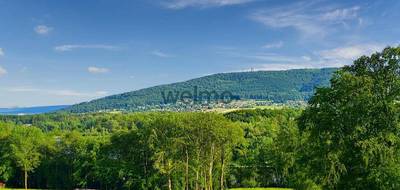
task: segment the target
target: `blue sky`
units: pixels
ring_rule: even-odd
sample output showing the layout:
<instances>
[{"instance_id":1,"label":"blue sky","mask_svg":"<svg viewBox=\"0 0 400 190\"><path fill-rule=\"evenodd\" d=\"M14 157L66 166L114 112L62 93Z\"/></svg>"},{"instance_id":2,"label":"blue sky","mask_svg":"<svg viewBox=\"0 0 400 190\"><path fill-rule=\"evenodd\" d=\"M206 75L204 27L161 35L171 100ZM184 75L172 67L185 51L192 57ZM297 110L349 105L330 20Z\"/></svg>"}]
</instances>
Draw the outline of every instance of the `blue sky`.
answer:
<instances>
[{"instance_id":1,"label":"blue sky","mask_svg":"<svg viewBox=\"0 0 400 190\"><path fill-rule=\"evenodd\" d=\"M313 0L300 1L264 0L96 0L37 0L33 1L13 0L0 0L0 107L72 104L114 94L162 84L180 81L215 73L253 70L278 70L298 68L338 67L349 63L358 56L380 50L389 45L398 45L400 30L400 1L394 0L333 1Z\"/></svg>"}]
</instances>

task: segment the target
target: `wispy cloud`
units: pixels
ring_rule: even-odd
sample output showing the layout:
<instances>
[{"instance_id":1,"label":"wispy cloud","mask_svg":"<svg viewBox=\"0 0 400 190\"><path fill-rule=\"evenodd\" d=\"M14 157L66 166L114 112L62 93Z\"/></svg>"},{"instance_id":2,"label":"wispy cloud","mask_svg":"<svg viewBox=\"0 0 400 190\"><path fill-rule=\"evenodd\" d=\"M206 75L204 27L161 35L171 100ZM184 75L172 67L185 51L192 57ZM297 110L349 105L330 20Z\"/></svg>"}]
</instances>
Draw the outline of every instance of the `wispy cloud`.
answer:
<instances>
[{"instance_id":1,"label":"wispy cloud","mask_svg":"<svg viewBox=\"0 0 400 190\"><path fill-rule=\"evenodd\" d=\"M308 69L319 68L312 65L294 64L257 64L256 66L255 64L253 68L241 70L244 71L277 71L295 69Z\"/></svg>"},{"instance_id":2,"label":"wispy cloud","mask_svg":"<svg viewBox=\"0 0 400 190\"><path fill-rule=\"evenodd\" d=\"M105 73L109 72L109 69L108 68L104 68L92 66L87 68L88 72L95 74Z\"/></svg>"},{"instance_id":3,"label":"wispy cloud","mask_svg":"<svg viewBox=\"0 0 400 190\"><path fill-rule=\"evenodd\" d=\"M13 88L8 88L7 91L12 92L36 92L41 91L40 89L29 87L11 87Z\"/></svg>"},{"instance_id":4,"label":"wispy cloud","mask_svg":"<svg viewBox=\"0 0 400 190\"><path fill-rule=\"evenodd\" d=\"M0 77L6 74L7 74L7 70L0 66Z\"/></svg>"},{"instance_id":5,"label":"wispy cloud","mask_svg":"<svg viewBox=\"0 0 400 190\"><path fill-rule=\"evenodd\" d=\"M231 51L219 52L235 59L236 60L240 60L251 69L243 69L240 71L255 70L283 70L305 68L315 68L326 67L326 65L322 64L317 60L307 55L298 56L281 54L277 53L254 52L250 52L240 51L234 50L236 51Z\"/></svg>"},{"instance_id":6,"label":"wispy cloud","mask_svg":"<svg viewBox=\"0 0 400 190\"><path fill-rule=\"evenodd\" d=\"M263 9L257 11L249 17L253 20L259 22L270 28L292 28L300 32L304 37L324 37L331 29L339 27L341 25L347 25L352 22L359 24L360 19L359 12L361 8L357 6L341 8L325 7L327 6L322 7L312 0L308 2L302 2L283 7L279 7Z\"/></svg>"},{"instance_id":7,"label":"wispy cloud","mask_svg":"<svg viewBox=\"0 0 400 190\"><path fill-rule=\"evenodd\" d=\"M54 47L54 50L57 51L61 52L70 51L78 49L95 49L112 50L117 50L118 48L118 47L110 45L98 44L89 44L85 45L79 44L75 44L71 45L62 45Z\"/></svg>"},{"instance_id":8,"label":"wispy cloud","mask_svg":"<svg viewBox=\"0 0 400 190\"><path fill-rule=\"evenodd\" d=\"M337 67L342 67L342 66L351 64L355 60L363 55L369 55L373 53L381 51L385 46L381 44L371 43L360 44L350 45L329 49L316 52L311 56L307 55L299 56L291 56L272 54L263 54L249 57L260 61L264 61L264 64L259 64L259 69L266 70L284 70L288 69L309 68Z\"/></svg>"},{"instance_id":9,"label":"wispy cloud","mask_svg":"<svg viewBox=\"0 0 400 190\"><path fill-rule=\"evenodd\" d=\"M273 56L260 58L258 57L251 65L252 70L285 70L294 69L315 68L336 67L340 67L344 65L343 62L331 62L318 58L320 57L300 56L294 56L276 55L278 56Z\"/></svg>"},{"instance_id":10,"label":"wispy cloud","mask_svg":"<svg viewBox=\"0 0 400 190\"><path fill-rule=\"evenodd\" d=\"M162 3L166 8L173 9L182 9L190 7L202 7L200 8L209 7L215 7L228 6L242 4L252 2L256 0L167 0Z\"/></svg>"},{"instance_id":11,"label":"wispy cloud","mask_svg":"<svg viewBox=\"0 0 400 190\"><path fill-rule=\"evenodd\" d=\"M290 69L311 68L340 67L351 64L356 59L363 55L369 55L375 52L381 51L386 46L378 43L363 43L361 44L353 44L314 52L309 54L301 55L291 55L276 53L268 53L257 51L247 51L234 49L232 50L227 50L219 52L226 56L235 58L237 60L242 60L243 63L253 70L285 70ZM250 70L249 68L244 70Z\"/></svg>"},{"instance_id":12,"label":"wispy cloud","mask_svg":"<svg viewBox=\"0 0 400 190\"><path fill-rule=\"evenodd\" d=\"M35 27L34 26L34 30L37 34L42 35L46 35L50 33L53 29L54 28L44 25L39 25Z\"/></svg>"},{"instance_id":13,"label":"wispy cloud","mask_svg":"<svg viewBox=\"0 0 400 190\"><path fill-rule=\"evenodd\" d=\"M109 93L105 91L85 92L81 92L72 90L60 89L45 89L30 87L14 87L6 89L8 92L25 93L29 92L30 93L38 93L52 95L66 97L78 97L91 98L104 96L108 94Z\"/></svg>"},{"instance_id":14,"label":"wispy cloud","mask_svg":"<svg viewBox=\"0 0 400 190\"><path fill-rule=\"evenodd\" d=\"M311 61L313 59L309 56L307 56L303 55L305 56L301 56L302 59L307 61Z\"/></svg>"},{"instance_id":15,"label":"wispy cloud","mask_svg":"<svg viewBox=\"0 0 400 190\"><path fill-rule=\"evenodd\" d=\"M57 91L52 91L52 92L54 95L63 96L83 97L98 97L106 95L107 93L106 91L102 91L88 92L80 92L69 90L55 90Z\"/></svg>"},{"instance_id":16,"label":"wispy cloud","mask_svg":"<svg viewBox=\"0 0 400 190\"><path fill-rule=\"evenodd\" d=\"M357 19L359 17L358 12L360 9L360 7L358 6L354 6L354 7L339 9L335 9L331 11L325 13L321 15L321 20L332 21L344 21L353 19Z\"/></svg>"},{"instance_id":17,"label":"wispy cloud","mask_svg":"<svg viewBox=\"0 0 400 190\"><path fill-rule=\"evenodd\" d=\"M274 48L279 48L283 47L284 43L281 41L276 42L268 43L262 46L262 47L267 49Z\"/></svg>"},{"instance_id":18,"label":"wispy cloud","mask_svg":"<svg viewBox=\"0 0 400 190\"><path fill-rule=\"evenodd\" d=\"M379 52L386 46L381 44L371 43L370 44L366 43L367 44L361 44L349 45L335 48L331 49L323 50L316 53L321 57L322 60L329 62L333 62L347 64L351 63L354 60L363 55L369 55L375 52Z\"/></svg>"},{"instance_id":19,"label":"wispy cloud","mask_svg":"<svg viewBox=\"0 0 400 190\"><path fill-rule=\"evenodd\" d=\"M159 50L155 50L151 52L151 54L159 57L166 58L175 57L173 55L163 52Z\"/></svg>"},{"instance_id":20,"label":"wispy cloud","mask_svg":"<svg viewBox=\"0 0 400 190\"><path fill-rule=\"evenodd\" d=\"M0 66L0 77L6 74L7 74L7 70ZM2 48L0 48L0 57L4 56L5 54Z\"/></svg>"},{"instance_id":21,"label":"wispy cloud","mask_svg":"<svg viewBox=\"0 0 400 190\"><path fill-rule=\"evenodd\" d=\"M303 58L295 56L289 56L277 54L271 53L255 53L257 54L249 55L244 55L243 57L251 59L255 59L255 60L268 62L273 63L286 63L288 64L293 63L297 63L301 61L302 61Z\"/></svg>"}]
</instances>

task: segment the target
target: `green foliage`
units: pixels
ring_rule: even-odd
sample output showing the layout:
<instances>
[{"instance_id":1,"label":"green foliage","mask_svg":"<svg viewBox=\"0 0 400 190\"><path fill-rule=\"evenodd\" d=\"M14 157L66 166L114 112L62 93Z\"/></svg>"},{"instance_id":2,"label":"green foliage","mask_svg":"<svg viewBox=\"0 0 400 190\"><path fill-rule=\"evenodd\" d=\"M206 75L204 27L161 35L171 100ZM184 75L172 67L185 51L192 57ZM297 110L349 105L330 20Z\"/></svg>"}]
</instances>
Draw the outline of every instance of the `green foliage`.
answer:
<instances>
[{"instance_id":1,"label":"green foliage","mask_svg":"<svg viewBox=\"0 0 400 190\"><path fill-rule=\"evenodd\" d=\"M44 142L44 137L42 133L39 129L31 127L24 127L15 127L12 132L10 138L9 144L11 148L11 153L18 166L24 171L30 172L37 167L40 163L40 159L41 155L40 151Z\"/></svg>"},{"instance_id":2,"label":"green foliage","mask_svg":"<svg viewBox=\"0 0 400 190\"><path fill-rule=\"evenodd\" d=\"M399 189L399 175L400 157L399 136L400 132L399 123L400 110L398 104L400 92L400 78L399 74L400 64L400 48L386 48L383 52L374 54L369 57L364 56L355 61L353 65L345 67L335 75L331 81L331 87L322 88L318 89L315 95L309 102L310 106L305 111L300 121L300 127L304 132L309 134L302 158L308 179L312 180L326 189Z\"/></svg>"},{"instance_id":3,"label":"green foliage","mask_svg":"<svg viewBox=\"0 0 400 190\"><path fill-rule=\"evenodd\" d=\"M275 186L286 187L293 186L294 182L293 176L295 175L295 162L298 156L297 154L300 144L300 137L296 122L296 118L300 115L301 111L293 109L271 110L263 110L257 109L255 110L240 110L235 112L227 113L225 116L235 121L240 121L245 122L244 127L246 141L242 145L238 150L234 156L233 179L230 186L235 187L258 187Z\"/></svg>"},{"instance_id":4,"label":"green foliage","mask_svg":"<svg viewBox=\"0 0 400 190\"><path fill-rule=\"evenodd\" d=\"M9 149L11 158L15 161L16 166L20 168L24 173L24 179L25 189L28 185L28 173L32 171L39 166L42 156L41 151L43 151L45 139L44 135L40 129L32 127L21 126L19 127L14 127L12 130L8 140Z\"/></svg>"},{"instance_id":5,"label":"green foliage","mask_svg":"<svg viewBox=\"0 0 400 190\"><path fill-rule=\"evenodd\" d=\"M79 115L53 114L22 116L1 116L0 120L7 122L3 125L11 130L4 130L2 138L7 140L13 129L11 122L20 125L22 131L28 126L35 128L39 128L45 131L46 141L40 161L40 165L31 173L31 187L61 189L85 188L130 189L168 189L169 185L173 189L193 189L197 187L218 189L222 186L226 187L263 186L290 186L290 177L293 173L293 157L297 146L295 142L298 137L295 120L302 111L293 109L265 110L257 109L231 112L224 115L215 113L158 113L154 112L129 114L83 114ZM20 186L20 176L16 172L11 172L6 180L10 186ZM16 166L11 164L7 167L13 171ZM0 155L7 155L9 151L2 151Z\"/></svg>"},{"instance_id":6,"label":"green foliage","mask_svg":"<svg viewBox=\"0 0 400 190\"><path fill-rule=\"evenodd\" d=\"M0 154L0 181L7 181L14 173L15 168L13 166L11 150L9 144L8 140L10 137L12 129L12 124L8 123L0 123L0 152L3 154Z\"/></svg>"},{"instance_id":7,"label":"green foliage","mask_svg":"<svg viewBox=\"0 0 400 190\"><path fill-rule=\"evenodd\" d=\"M233 188L231 189L229 190L291 190L293 189L285 188Z\"/></svg>"},{"instance_id":8,"label":"green foliage","mask_svg":"<svg viewBox=\"0 0 400 190\"><path fill-rule=\"evenodd\" d=\"M220 114L210 113L146 113L144 114L111 114L75 115L66 116L54 115L14 117L10 116L2 119L17 123L34 122L38 127L26 124L14 127L9 122L4 125L0 143L11 142L9 148L13 157L9 157L8 149L1 149L0 155L12 161L15 165L1 164L12 169L19 165L26 171L32 173L30 183L33 187L61 189L86 188L137 189L163 189L167 188L176 189L200 187L215 189L226 185L224 176L229 172L229 167L233 149L240 144L243 137L243 132L240 126L228 120ZM3 179L8 181L9 186L21 186L19 175L2 173ZM65 122L75 121L71 127L79 130L62 130ZM39 128L52 129L43 134ZM92 127L99 123L100 127ZM105 126L101 123L107 121Z\"/></svg>"}]
</instances>

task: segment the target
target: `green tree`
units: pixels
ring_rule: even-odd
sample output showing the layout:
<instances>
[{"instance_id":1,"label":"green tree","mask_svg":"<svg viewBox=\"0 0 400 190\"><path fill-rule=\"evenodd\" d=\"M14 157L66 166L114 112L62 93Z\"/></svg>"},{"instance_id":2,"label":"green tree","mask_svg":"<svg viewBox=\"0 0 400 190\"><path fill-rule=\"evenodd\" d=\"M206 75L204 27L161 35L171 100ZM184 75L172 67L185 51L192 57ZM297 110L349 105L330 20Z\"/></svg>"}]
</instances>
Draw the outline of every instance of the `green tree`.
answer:
<instances>
[{"instance_id":1,"label":"green tree","mask_svg":"<svg viewBox=\"0 0 400 190\"><path fill-rule=\"evenodd\" d=\"M233 164L231 175L231 187L268 187L272 186L285 187L292 187L295 182L297 170L295 162L298 157L299 149L301 142L296 120L300 114L300 110L294 109L281 109L275 110L263 109L265 110L257 109L253 110L238 110L224 115L234 121L243 121L242 126L245 132L245 143L241 143L240 148L235 151Z\"/></svg>"},{"instance_id":2,"label":"green tree","mask_svg":"<svg viewBox=\"0 0 400 190\"><path fill-rule=\"evenodd\" d=\"M400 48L392 48L388 47L379 53L375 53L368 57L364 56L358 59L351 65L345 67L336 74L331 81L331 86L326 88L320 88L309 102L310 106L305 110L300 121L300 127L308 138L307 143L304 147L302 161L308 170L306 176L313 181L327 189L400 189L400 183L400 144L399 137L400 131L399 122L400 112L399 108L400 88Z\"/></svg>"},{"instance_id":3,"label":"green tree","mask_svg":"<svg viewBox=\"0 0 400 190\"><path fill-rule=\"evenodd\" d=\"M33 171L40 163L42 156L41 152L43 148L44 142L44 135L40 129L33 127L22 126L18 126L13 128L12 133L10 137L10 142L11 152L12 156L15 161L17 166L21 168L24 173L24 184L26 190L28 187L28 173Z\"/></svg>"},{"instance_id":4,"label":"green tree","mask_svg":"<svg viewBox=\"0 0 400 190\"><path fill-rule=\"evenodd\" d=\"M0 123L0 180L5 181L6 181L11 178L14 172L14 167L13 169L11 154L10 156L9 137L10 137L13 125L9 123Z\"/></svg>"}]
</instances>

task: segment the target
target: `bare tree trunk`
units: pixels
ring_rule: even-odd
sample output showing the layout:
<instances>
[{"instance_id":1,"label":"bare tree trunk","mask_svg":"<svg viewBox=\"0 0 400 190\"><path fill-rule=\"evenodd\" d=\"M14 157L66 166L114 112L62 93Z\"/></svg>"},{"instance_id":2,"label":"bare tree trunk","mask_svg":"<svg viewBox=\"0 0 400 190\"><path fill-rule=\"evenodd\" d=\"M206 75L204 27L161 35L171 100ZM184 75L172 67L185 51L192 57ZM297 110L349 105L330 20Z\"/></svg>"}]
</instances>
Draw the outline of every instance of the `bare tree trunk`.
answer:
<instances>
[{"instance_id":1,"label":"bare tree trunk","mask_svg":"<svg viewBox=\"0 0 400 190\"><path fill-rule=\"evenodd\" d=\"M221 153L221 170L220 185L220 189L223 190L224 190L224 181L225 165L225 151L223 146L222 144Z\"/></svg>"},{"instance_id":2,"label":"bare tree trunk","mask_svg":"<svg viewBox=\"0 0 400 190\"><path fill-rule=\"evenodd\" d=\"M201 148L199 147L196 152L197 152L197 158L196 162L197 166L195 167L197 167L196 174L196 180L195 185L196 190L200 190L201 187L200 186L201 182L200 179L201 181L200 177L202 176L201 169L200 160ZM200 175L199 173L200 171Z\"/></svg>"},{"instance_id":3,"label":"bare tree trunk","mask_svg":"<svg viewBox=\"0 0 400 190\"><path fill-rule=\"evenodd\" d=\"M207 190L208 190L208 186L207 177L206 169L204 167L204 171L202 173L204 176L204 189Z\"/></svg>"},{"instance_id":4,"label":"bare tree trunk","mask_svg":"<svg viewBox=\"0 0 400 190\"><path fill-rule=\"evenodd\" d=\"M196 173L196 177L195 186L195 190L199 190L199 182L198 184L199 180L199 172L197 169Z\"/></svg>"},{"instance_id":5,"label":"bare tree trunk","mask_svg":"<svg viewBox=\"0 0 400 190\"><path fill-rule=\"evenodd\" d=\"M172 184L171 177L169 174L168 179L168 189L171 190L172 190Z\"/></svg>"},{"instance_id":6,"label":"bare tree trunk","mask_svg":"<svg viewBox=\"0 0 400 190\"><path fill-rule=\"evenodd\" d=\"M210 154L211 158L209 165L209 190L213 190L213 169L214 153L214 144L211 145L211 150Z\"/></svg>"},{"instance_id":7,"label":"bare tree trunk","mask_svg":"<svg viewBox=\"0 0 400 190\"><path fill-rule=\"evenodd\" d=\"M186 169L185 173L186 171L186 177L185 175L186 179L185 184L185 189L188 190L189 190L189 156L187 148L185 149L186 157L186 168L184 169Z\"/></svg>"},{"instance_id":8,"label":"bare tree trunk","mask_svg":"<svg viewBox=\"0 0 400 190\"><path fill-rule=\"evenodd\" d=\"M24 183L25 189L28 189L28 174L26 170L24 172Z\"/></svg>"}]
</instances>

